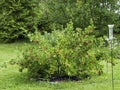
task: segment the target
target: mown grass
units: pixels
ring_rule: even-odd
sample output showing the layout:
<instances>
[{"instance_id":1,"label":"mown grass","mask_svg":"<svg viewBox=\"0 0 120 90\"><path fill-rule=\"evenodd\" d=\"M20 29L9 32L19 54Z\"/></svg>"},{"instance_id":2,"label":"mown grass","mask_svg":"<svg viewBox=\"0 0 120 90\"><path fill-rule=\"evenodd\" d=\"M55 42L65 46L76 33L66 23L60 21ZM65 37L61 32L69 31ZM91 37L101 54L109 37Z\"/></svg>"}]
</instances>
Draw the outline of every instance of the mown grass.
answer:
<instances>
[{"instance_id":1,"label":"mown grass","mask_svg":"<svg viewBox=\"0 0 120 90\"><path fill-rule=\"evenodd\" d=\"M8 63L7 62L16 57L18 52L17 47L20 47L24 49L24 47L25 47L23 43L16 43L12 44L0 44L0 90L112 90L111 85L111 66L112 65L108 64L108 72L106 72L106 63L104 62L102 62L104 66L104 74L100 76L94 76L90 79L88 79L80 81L75 81L57 82L53 83L48 82L36 81L28 80L27 77L26 72L22 73L18 71L18 68L20 67L13 65L14 66L9 65L5 66L4 63L4 62ZM120 90L120 68L119 70L120 63L118 59L118 65L117 63L114 67L114 80L115 90ZM4 67L1 67L2 66Z\"/></svg>"}]
</instances>

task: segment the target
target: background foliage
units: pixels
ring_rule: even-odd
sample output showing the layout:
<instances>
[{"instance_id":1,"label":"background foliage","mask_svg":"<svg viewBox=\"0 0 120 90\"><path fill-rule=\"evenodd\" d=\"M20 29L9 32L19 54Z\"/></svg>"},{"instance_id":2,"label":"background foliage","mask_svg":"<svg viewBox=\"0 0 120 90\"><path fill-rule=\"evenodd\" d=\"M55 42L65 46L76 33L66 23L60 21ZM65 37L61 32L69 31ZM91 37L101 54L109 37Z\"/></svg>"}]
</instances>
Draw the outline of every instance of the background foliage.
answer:
<instances>
[{"instance_id":1,"label":"background foliage","mask_svg":"<svg viewBox=\"0 0 120 90\"><path fill-rule=\"evenodd\" d=\"M63 25L65 26L66 24L64 23L68 23L71 19L72 20L74 24L74 28L78 27L83 28L84 28L91 24L92 23L97 28L95 29L100 31L99 32L100 35L107 34L108 29L107 25L110 24L115 24L115 29L114 27L115 32L119 32L120 28L120 24L119 23L120 19L120 15L119 12L117 12L119 9L120 4L116 4L120 1L118 0L88 0L90 1L82 0L46 0L42 3L41 3L45 8L43 9L44 15L45 17L43 18L46 23L46 25L50 25L51 27L51 24ZM51 29L50 26L49 29Z\"/></svg>"},{"instance_id":2,"label":"background foliage","mask_svg":"<svg viewBox=\"0 0 120 90\"><path fill-rule=\"evenodd\" d=\"M39 18L38 12L37 8L38 10L38 0L1 0L0 3L0 39L3 41L8 42L12 42L16 40L23 39L29 38L27 36L28 31L29 32L34 32L37 27L37 22Z\"/></svg>"},{"instance_id":3,"label":"background foliage","mask_svg":"<svg viewBox=\"0 0 120 90\"><path fill-rule=\"evenodd\" d=\"M114 29L117 34L120 30L120 22L119 24L120 19L119 8L120 4L118 4L119 0L88 0L90 1L82 0L28 0L30 1L22 0L1 0L0 5L0 30L0 38L2 41L11 42L22 39L24 39L28 38L27 35L29 32L33 32L37 29L41 32L47 31L50 32L54 30L59 29L62 27L60 26L66 27L66 23L67 23L71 20L72 20L74 28L79 27L83 29L88 26L92 24L94 24L95 28L95 30L98 30L98 35L108 34L107 33L108 29L106 25L115 23L115 27Z\"/></svg>"}]
</instances>

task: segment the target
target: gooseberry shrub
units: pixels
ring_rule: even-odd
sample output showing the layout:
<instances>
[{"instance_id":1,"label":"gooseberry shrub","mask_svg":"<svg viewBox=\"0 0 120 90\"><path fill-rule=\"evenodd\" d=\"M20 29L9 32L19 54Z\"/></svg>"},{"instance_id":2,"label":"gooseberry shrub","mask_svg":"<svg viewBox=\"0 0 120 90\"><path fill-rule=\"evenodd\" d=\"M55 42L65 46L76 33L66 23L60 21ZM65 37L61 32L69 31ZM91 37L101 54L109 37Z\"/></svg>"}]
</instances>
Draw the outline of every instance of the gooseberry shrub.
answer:
<instances>
[{"instance_id":1,"label":"gooseberry shrub","mask_svg":"<svg viewBox=\"0 0 120 90\"><path fill-rule=\"evenodd\" d=\"M63 28L61 31L59 30L52 31L51 33L46 33L43 35L36 31L34 34L29 34L30 40L32 43L23 51L22 56L21 58L20 56L16 62L20 67L20 71L22 71L26 68L28 72L28 76L31 78L35 78L37 79L41 78L49 80L53 80L57 78L67 77L72 78L79 80L80 79L84 79L92 76L98 74L98 75L102 74L102 65L100 65L100 58L97 58L98 53L96 56L96 54L97 50L95 50L96 44L97 43L103 39L99 39L101 38L96 39L93 33L94 26L89 26L83 30L79 28L77 28L74 30L72 21L71 22L67 24L66 28ZM97 47L99 47L98 44Z\"/></svg>"}]
</instances>

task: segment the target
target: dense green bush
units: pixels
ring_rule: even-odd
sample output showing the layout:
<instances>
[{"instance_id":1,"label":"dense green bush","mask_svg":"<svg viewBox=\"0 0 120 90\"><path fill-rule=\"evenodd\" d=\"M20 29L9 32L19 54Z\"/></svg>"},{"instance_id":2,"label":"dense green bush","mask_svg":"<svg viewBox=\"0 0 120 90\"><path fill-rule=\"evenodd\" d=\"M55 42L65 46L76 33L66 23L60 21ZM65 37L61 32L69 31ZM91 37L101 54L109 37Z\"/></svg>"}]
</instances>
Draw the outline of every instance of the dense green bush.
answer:
<instances>
[{"instance_id":1,"label":"dense green bush","mask_svg":"<svg viewBox=\"0 0 120 90\"><path fill-rule=\"evenodd\" d=\"M28 36L31 38L32 44L23 51L22 55L16 62L20 67L20 71L27 68L29 77L37 78L42 78L51 80L57 78L67 77L72 78L83 79L89 77L94 74L99 74L99 76L102 72L102 66L98 63L100 62L100 58L97 58L99 51L97 50L95 50L96 44L98 44L100 45L99 41L103 39L96 39L93 34L93 26L90 26L84 29L86 30L82 31L82 29L78 28L76 28L75 32L73 29L73 23L69 23L65 29L64 27L62 31L57 30L52 32L53 33L45 33L45 35L42 35L36 31L35 34L29 34Z\"/></svg>"},{"instance_id":2,"label":"dense green bush","mask_svg":"<svg viewBox=\"0 0 120 90\"><path fill-rule=\"evenodd\" d=\"M39 18L38 11L38 0L1 0L0 3L0 40L7 42L12 42L19 39L26 39L27 37L27 33L30 32L34 32L37 27L37 22Z\"/></svg>"}]
</instances>

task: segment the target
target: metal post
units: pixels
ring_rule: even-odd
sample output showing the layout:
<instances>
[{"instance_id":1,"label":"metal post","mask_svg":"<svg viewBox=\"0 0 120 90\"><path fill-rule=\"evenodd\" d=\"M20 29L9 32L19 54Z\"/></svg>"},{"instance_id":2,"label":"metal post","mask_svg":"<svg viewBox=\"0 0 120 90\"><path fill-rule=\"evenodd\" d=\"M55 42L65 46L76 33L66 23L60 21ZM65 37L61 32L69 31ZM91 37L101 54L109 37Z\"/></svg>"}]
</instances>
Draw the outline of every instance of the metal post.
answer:
<instances>
[{"instance_id":1,"label":"metal post","mask_svg":"<svg viewBox=\"0 0 120 90\"><path fill-rule=\"evenodd\" d=\"M114 90L114 77L113 64L113 44L112 46L113 41L111 40L110 39L110 44L111 48L110 46L111 54L111 63L112 75L112 90Z\"/></svg>"},{"instance_id":2,"label":"metal post","mask_svg":"<svg viewBox=\"0 0 120 90\"><path fill-rule=\"evenodd\" d=\"M110 45L111 57L111 63L112 75L112 90L114 90L114 72L113 69L114 71L113 66L113 44L112 46L113 42L113 29L114 25L108 25L109 29L109 35Z\"/></svg>"}]
</instances>

